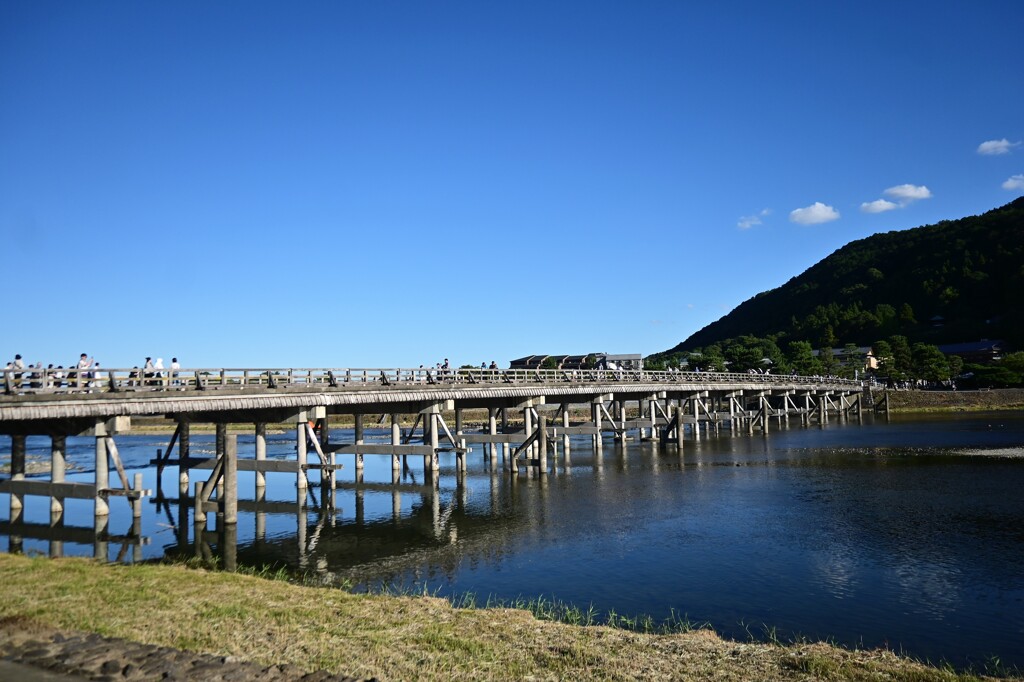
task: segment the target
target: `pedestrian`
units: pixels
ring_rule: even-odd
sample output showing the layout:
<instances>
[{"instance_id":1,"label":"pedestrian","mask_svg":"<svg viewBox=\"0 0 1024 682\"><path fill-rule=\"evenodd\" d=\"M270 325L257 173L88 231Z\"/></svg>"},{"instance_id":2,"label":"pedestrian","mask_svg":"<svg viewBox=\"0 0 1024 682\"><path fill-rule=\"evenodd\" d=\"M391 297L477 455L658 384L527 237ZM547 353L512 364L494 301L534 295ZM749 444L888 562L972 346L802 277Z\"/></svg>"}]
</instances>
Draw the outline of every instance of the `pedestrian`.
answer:
<instances>
[{"instance_id":1,"label":"pedestrian","mask_svg":"<svg viewBox=\"0 0 1024 682\"><path fill-rule=\"evenodd\" d=\"M90 378L90 374L88 371L91 367L93 363L91 358L88 357L86 353L82 353L76 367L79 371L75 373L76 383L78 387L82 386L83 381L87 382Z\"/></svg>"},{"instance_id":2,"label":"pedestrian","mask_svg":"<svg viewBox=\"0 0 1024 682\"><path fill-rule=\"evenodd\" d=\"M13 376L14 378L14 384L15 388L20 388L23 374L18 370L24 370L25 365L20 354L16 354L11 367L15 372Z\"/></svg>"},{"instance_id":3,"label":"pedestrian","mask_svg":"<svg viewBox=\"0 0 1024 682\"><path fill-rule=\"evenodd\" d=\"M176 386L179 385L178 374L179 376L180 365L176 357L172 357L171 365L170 366L172 383Z\"/></svg>"},{"instance_id":4,"label":"pedestrian","mask_svg":"<svg viewBox=\"0 0 1024 682\"><path fill-rule=\"evenodd\" d=\"M145 380L145 385L152 385L153 371L154 366L151 357L146 357L143 369L143 376Z\"/></svg>"}]
</instances>

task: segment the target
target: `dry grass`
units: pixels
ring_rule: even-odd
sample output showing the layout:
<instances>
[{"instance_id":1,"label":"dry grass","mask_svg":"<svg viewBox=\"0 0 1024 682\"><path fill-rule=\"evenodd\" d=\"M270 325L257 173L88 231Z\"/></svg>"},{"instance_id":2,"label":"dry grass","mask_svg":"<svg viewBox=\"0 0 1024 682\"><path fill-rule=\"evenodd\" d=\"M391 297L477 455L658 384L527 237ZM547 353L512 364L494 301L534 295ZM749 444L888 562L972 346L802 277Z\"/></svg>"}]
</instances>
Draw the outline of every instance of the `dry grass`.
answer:
<instances>
[{"instance_id":1,"label":"dry grass","mask_svg":"<svg viewBox=\"0 0 1024 682\"><path fill-rule=\"evenodd\" d=\"M443 599L354 594L340 590L300 586L262 578L161 565L100 565L85 559L52 560L0 554L0 577L4 586L0 618L28 618L59 628L89 631L147 643L254 660L264 664L289 663L304 669L324 668L341 674L377 677L382 680L436 680L573 679L610 680L662 679L771 680L963 680L980 678L925 666L884 651L848 651L824 644L782 645L728 642L707 630L671 635L652 635L599 626L582 627L534 619L530 612L514 609L456 609Z\"/></svg>"}]
</instances>

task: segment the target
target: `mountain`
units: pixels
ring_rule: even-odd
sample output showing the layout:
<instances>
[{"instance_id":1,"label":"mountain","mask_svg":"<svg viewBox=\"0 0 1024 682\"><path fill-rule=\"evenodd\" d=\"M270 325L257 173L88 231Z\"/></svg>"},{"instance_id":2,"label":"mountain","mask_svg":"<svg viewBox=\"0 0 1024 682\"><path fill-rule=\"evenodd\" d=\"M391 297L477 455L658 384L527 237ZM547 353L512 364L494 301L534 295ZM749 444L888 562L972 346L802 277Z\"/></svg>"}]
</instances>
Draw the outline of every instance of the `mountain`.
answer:
<instances>
[{"instance_id":1,"label":"mountain","mask_svg":"<svg viewBox=\"0 0 1024 682\"><path fill-rule=\"evenodd\" d=\"M898 333L911 340L937 344L983 339L1002 339L1017 347L1024 347L1024 196L1002 207L983 214L912 229L882 233L849 243L780 287L755 296L661 355L687 351L744 335L810 342L816 347L849 344L866 345Z\"/></svg>"}]
</instances>

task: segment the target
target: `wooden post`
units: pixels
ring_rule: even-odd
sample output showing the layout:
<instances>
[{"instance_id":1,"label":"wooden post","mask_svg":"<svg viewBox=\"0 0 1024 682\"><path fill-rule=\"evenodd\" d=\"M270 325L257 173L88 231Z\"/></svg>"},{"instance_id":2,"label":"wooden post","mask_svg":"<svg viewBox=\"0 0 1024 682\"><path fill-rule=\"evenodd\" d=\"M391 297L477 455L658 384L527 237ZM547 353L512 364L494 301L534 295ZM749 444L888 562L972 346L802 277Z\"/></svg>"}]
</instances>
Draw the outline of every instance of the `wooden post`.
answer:
<instances>
[{"instance_id":1,"label":"wooden post","mask_svg":"<svg viewBox=\"0 0 1024 682\"><path fill-rule=\"evenodd\" d=\"M507 408L503 406L500 408L501 414L501 429L503 434L508 434ZM510 445L507 441L502 444L502 453L503 459L507 459L510 449Z\"/></svg>"},{"instance_id":2,"label":"wooden post","mask_svg":"<svg viewBox=\"0 0 1024 682\"><path fill-rule=\"evenodd\" d=\"M223 517L223 524L237 524L238 493L237 480L237 436L233 434L226 439L224 456L223 475L224 486L223 494L219 500Z\"/></svg>"},{"instance_id":3,"label":"wooden post","mask_svg":"<svg viewBox=\"0 0 1024 682\"><path fill-rule=\"evenodd\" d=\"M298 469L297 474L297 488L304 491L308 486L306 474L307 458L307 412L304 410L299 412L296 421L296 444Z\"/></svg>"},{"instance_id":4,"label":"wooden post","mask_svg":"<svg viewBox=\"0 0 1024 682\"><path fill-rule=\"evenodd\" d=\"M694 419L693 430L693 436L695 441L700 441L700 405L699 394L693 394L690 400Z\"/></svg>"},{"instance_id":5,"label":"wooden post","mask_svg":"<svg viewBox=\"0 0 1024 682\"><path fill-rule=\"evenodd\" d=\"M364 444L364 418L363 414L354 414L354 442L358 445ZM355 469L358 475L364 470L364 454L356 452L355 457Z\"/></svg>"},{"instance_id":6,"label":"wooden post","mask_svg":"<svg viewBox=\"0 0 1024 682\"><path fill-rule=\"evenodd\" d=\"M11 435L11 462L10 467L11 481L19 481L24 480L26 467L26 435ZM12 524L19 523L22 519L24 504L23 494L12 492L10 494L10 520Z\"/></svg>"},{"instance_id":7,"label":"wooden post","mask_svg":"<svg viewBox=\"0 0 1024 682\"><path fill-rule=\"evenodd\" d=\"M676 422L677 422L675 435L676 439L676 443L681 452L684 445L685 437L684 423L685 407L684 399L681 396L677 401L677 406L676 413L677 417Z\"/></svg>"},{"instance_id":8,"label":"wooden post","mask_svg":"<svg viewBox=\"0 0 1024 682\"><path fill-rule=\"evenodd\" d=\"M109 515L97 516L94 520L94 559L106 563L109 559L108 533Z\"/></svg>"},{"instance_id":9,"label":"wooden post","mask_svg":"<svg viewBox=\"0 0 1024 682\"><path fill-rule=\"evenodd\" d=\"M266 424L262 422L255 423L255 458L258 463L266 460ZM266 477L265 473L257 468L255 475L255 485L257 489L266 487Z\"/></svg>"},{"instance_id":10,"label":"wooden post","mask_svg":"<svg viewBox=\"0 0 1024 682\"><path fill-rule=\"evenodd\" d=\"M140 519L142 515L142 495L143 475L140 473L135 473L133 480L133 490L139 495L132 500L132 514L134 519Z\"/></svg>"},{"instance_id":11,"label":"wooden post","mask_svg":"<svg viewBox=\"0 0 1024 682\"><path fill-rule=\"evenodd\" d=\"M203 491L204 483L197 480L194 484L194 512L193 516L197 534L197 541L199 541L200 529L205 529L206 525L206 513L203 507Z\"/></svg>"},{"instance_id":12,"label":"wooden post","mask_svg":"<svg viewBox=\"0 0 1024 682\"><path fill-rule=\"evenodd\" d=\"M562 422L562 426L567 430L570 426L570 403L563 403ZM563 434L563 452L565 457L570 457L570 436L567 432Z\"/></svg>"},{"instance_id":13,"label":"wooden post","mask_svg":"<svg viewBox=\"0 0 1024 682\"><path fill-rule=\"evenodd\" d=\"M538 420L538 432L539 436L538 445L539 473L543 475L547 474L547 453L548 447L546 429L547 431L547 417L544 415L539 415Z\"/></svg>"},{"instance_id":14,"label":"wooden post","mask_svg":"<svg viewBox=\"0 0 1024 682\"><path fill-rule=\"evenodd\" d=\"M529 406L523 410L524 428L524 438L528 438L531 434L533 430L533 417L531 408ZM528 459L533 457L532 456L534 448L532 445L523 453ZM516 468L513 462L513 471Z\"/></svg>"},{"instance_id":15,"label":"wooden post","mask_svg":"<svg viewBox=\"0 0 1024 682\"><path fill-rule=\"evenodd\" d=\"M224 456L225 452L227 436L227 423L219 423L215 425L216 429L215 442L215 455L218 460L222 460ZM216 490L218 495L221 495L223 491L223 479L218 479L216 483Z\"/></svg>"},{"instance_id":16,"label":"wooden post","mask_svg":"<svg viewBox=\"0 0 1024 682\"><path fill-rule=\"evenodd\" d=\"M401 445L401 431L399 417L398 413L391 413L391 445ZM401 470L401 462L398 454L392 454L392 471L397 472Z\"/></svg>"},{"instance_id":17,"label":"wooden post","mask_svg":"<svg viewBox=\"0 0 1024 682\"><path fill-rule=\"evenodd\" d=\"M100 493L109 487L109 478L108 459L106 443L106 428L102 422L98 422L96 427L95 446L95 480L96 490L94 516L98 517L110 515L106 495Z\"/></svg>"},{"instance_id":18,"label":"wooden post","mask_svg":"<svg viewBox=\"0 0 1024 682\"><path fill-rule=\"evenodd\" d=\"M66 435L51 435L51 482L56 483L64 482L66 471ZM51 513L63 513L63 498L57 497L51 497Z\"/></svg>"},{"instance_id":19,"label":"wooden post","mask_svg":"<svg viewBox=\"0 0 1024 682\"><path fill-rule=\"evenodd\" d=\"M64 541L59 539L60 535L55 535L54 539L50 539L49 550L49 556L52 558L61 558L63 555L64 545ZM63 512L51 512L50 521L50 528L56 530L63 526L64 522Z\"/></svg>"},{"instance_id":20,"label":"wooden post","mask_svg":"<svg viewBox=\"0 0 1024 682\"><path fill-rule=\"evenodd\" d=\"M432 452L430 456L430 471L435 473L438 469L438 455L437 451L439 446L439 431L437 421L437 412L433 411L429 414L430 434L430 445Z\"/></svg>"},{"instance_id":21,"label":"wooden post","mask_svg":"<svg viewBox=\"0 0 1024 682\"><path fill-rule=\"evenodd\" d=\"M620 423L619 424L620 430L618 434L618 439L623 446L626 444L627 436L625 425L626 419L626 405L624 400L617 400L615 403L617 415L616 415Z\"/></svg>"},{"instance_id":22,"label":"wooden post","mask_svg":"<svg viewBox=\"0 0 1024 682\"><path fill-rule=\"evenodd\" d=\"M190 422L182 419L179 423L178 456L179 460L179 493L182 498L187 495L189 480L189 468L186 461L190 456Z\"/></svg>"},{"instance_id":23,"label":"wooden post","mask_svg":"<svg viewBox=\"0 0 1024 682\"><path fill-rule=\"evenodd\" d=\"M497 408L493 407L488 407L488 433L493 436L497 434ZM487 445L485 450L486 451L493 466L497 456L497 444L492 442Z\"/></svg>"}]
</instances>

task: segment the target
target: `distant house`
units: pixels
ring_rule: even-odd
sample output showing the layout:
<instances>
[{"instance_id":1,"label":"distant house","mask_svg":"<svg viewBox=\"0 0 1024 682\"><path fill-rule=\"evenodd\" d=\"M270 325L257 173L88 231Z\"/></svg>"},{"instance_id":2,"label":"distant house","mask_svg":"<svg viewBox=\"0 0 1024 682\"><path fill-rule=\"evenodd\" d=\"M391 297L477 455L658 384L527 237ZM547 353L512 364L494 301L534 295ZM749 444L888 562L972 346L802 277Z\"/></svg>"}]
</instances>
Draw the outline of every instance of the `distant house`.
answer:
<instances>
[{"instance_id":1,"label":"distant house","mask_svg":"<svg viewBox=\"0 0 1024 682\"><path fill-rule=\"evenodd\" d=\"M595 368L608 369L643 369L643 359L641 354L620 354L592 353L583 355L531 355L513 360L510 364L510 369L539 369L547 362L550 367L552 359L556 367L560 369L581 369L586 367L588 358L593 356Z\"/></svg>"},{"instance_id":2,"label":"distant house","mask_svg":"<svg viewBox=\"0 0 1024 682\"><path fill-rule=\"evenodd\" d=\"M946 355L955 355L961 357L965 362L982 364L994 362L1000 360L1004 351L1005 343L1000 340L991 340L984 339L979 341L940 345L939 350Z\"/></svg>"},{"instance_id":3,"label":"distant house","mask_svg":"<svg viewBox=\"0 0 1024 682\"><path fill-rule=\"evenodd\" d=\"M848 366L852 365L861 371L877 370L880 362L869 345L863 347L857 347L854 352L848 354L845 348L832 348L831 353L836 362L842 366ZM820 357L821 351L817 350L813 350L811 354L815 357Z\"/></svg>"},{"instance_id":4,"label":"distant house","mask_svg":"<svg viewBox=\"0 0 1024 682\"><path fill-rule=\"evenodd\" d=\"M539 369L548 355L531 355L511 361L510 365L510 369Z\"/></svg>"},{"instance_id":5,"label":"distant house","mask_svg":"<svg viewBox=\"0 0 1024 682\"><path fill-rule=\"evenodd\" d=\"M596 354L598 366L602 366L610 369L614 368L621 369L638 370L643 369L643 359L641 354Z\"/></svg>"}]
</instances>

